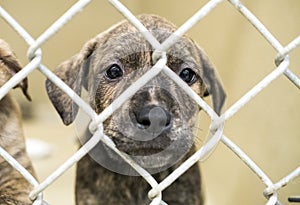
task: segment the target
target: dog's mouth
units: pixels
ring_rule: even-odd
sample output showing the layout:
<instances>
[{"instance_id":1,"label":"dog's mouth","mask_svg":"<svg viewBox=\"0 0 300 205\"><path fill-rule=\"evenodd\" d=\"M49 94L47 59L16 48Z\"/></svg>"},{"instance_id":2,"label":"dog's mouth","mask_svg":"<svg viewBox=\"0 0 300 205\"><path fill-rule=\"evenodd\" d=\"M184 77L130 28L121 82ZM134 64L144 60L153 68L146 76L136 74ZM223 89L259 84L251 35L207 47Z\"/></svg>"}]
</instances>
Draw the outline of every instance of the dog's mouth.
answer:
<instances>
[{"instance_id":1,"label":"dog's mouth","mask_svg":"<svg viewBox=\"0 0 300 205\"><path fill-rule=\"evenodd\" d=\"M124 149L124 152L132 156L147 156L151 155L156 154L164 150L165 149L154 148L150 147L152 148L144 148L132 149L129 151L125 151ZM122 151L122 147L118 147L121 151Z\"/></svg>"},{"instance_id":2,"label":"dog's mouth","mask_svg":"<svg viewBox=\"0 0 300 205\"><path fill-rule=\"evenodd\" d=\"M142 167L152 173L156 173L166 169L174 165L186 155L190 150L193 144L191 133L181 127L180 129L176 128L172 129L168 132L161 133L160 135L147 141L139 140L137 136L133 137L132 134L138 134L131 131L132 127L129 126L125 128L128 130L127 134L120 131L120 127L115 127L115 129L112 129L107 126L104 131L107 136L115 143L117 149L126 154L133 160ZM101 164L105 167L111 170L117 171L119 173L134 175L137 173L132 173L133 169L117 154L112 151L107 147L105 146L100 149L107 154L100 154L94 153L94 157L99 158L99 154L101 156L99 162ZM130 173L126 172L131 169Z\"/></svg>"},{"instance_id":3,"label":"dog's mouth","mask_svg":"<svg viewBox=\"0 0 300 205\"><path fill-rule=\"evenodd\" d=\"M154 172L160 171L166 169L174 164L184 156L188 151L178 148L178 143L171 140L166 136L160 136L150 141L136 141L126 138L124 142L122 139L118 139L114 138L113 140L119 150L127 154L136 162L141 166L149 171Z\"/></svg>"},{"instance_id":4,"label":"dog's mouth","mask_svg":"<svg viewBox=\"0 0 300 205\"><path fill-rule=\"evenodd\" d=\"M171 145L172 141L166 136L159 136L151 140L147 141L137 141L133 139L128 138L128 137L124 138L119 136L120 137L116 137L112 138L112 139L116 145L119 150L131 156L148 156L156 154L166 149Z\"/></svg>"}]
</instances>

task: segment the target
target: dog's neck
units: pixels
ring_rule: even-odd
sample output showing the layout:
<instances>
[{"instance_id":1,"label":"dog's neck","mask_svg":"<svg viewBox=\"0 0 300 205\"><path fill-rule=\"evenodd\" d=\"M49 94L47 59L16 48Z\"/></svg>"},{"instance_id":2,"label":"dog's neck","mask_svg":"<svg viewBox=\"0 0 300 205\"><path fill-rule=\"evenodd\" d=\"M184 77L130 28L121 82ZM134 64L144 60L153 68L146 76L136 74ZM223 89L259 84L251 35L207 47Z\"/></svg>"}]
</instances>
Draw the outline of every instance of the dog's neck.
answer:
<instances>
[{"instance_id":1,"label":"dog's neck","mask_svg":"<svg viewBox=\"0 0 300 205\"><path fill-rule=\"evenodd\" d=\"M92 154L87 155L79 161L77 166L76 187L76 201L77 205L85 205L89 200L90 204L113 204L124 205L129 203L139 205L150 204L151 201L148 199L147 194L152 187L128 165L123 161L122 163L117 159L111 158L111 153L107 153L107 149L101 142L92 150ZM172 202L172 198L178 196L172 196L172 189L181 190L182 188L182 193L187 193L185 189L191 189L190 192L191 196L186 195L181 197L183 201L192 196L193 194L193 204L202 204L202 197L196 198L194 196L200 196L201 188L201 182L199 168L197 164L190 169L178 180L169 188L164 193L164 200ZM193 146L189 153L179 162L171 167L161 172L151 175L159 182L161 181L171 173L185 160L195 151ZM110 165L115 162L115 166L121 166L119 167L113 167L120 170L122 168L124 172L127 172L127 177L126 175L115 172L104 167ZM183 183L194 184L190 187L182 186L182 181L187 181ZM90 138L92 134L90 134L86 139ZM100 164L98 160L101 160Z\"/></svg>"}]
</instances>

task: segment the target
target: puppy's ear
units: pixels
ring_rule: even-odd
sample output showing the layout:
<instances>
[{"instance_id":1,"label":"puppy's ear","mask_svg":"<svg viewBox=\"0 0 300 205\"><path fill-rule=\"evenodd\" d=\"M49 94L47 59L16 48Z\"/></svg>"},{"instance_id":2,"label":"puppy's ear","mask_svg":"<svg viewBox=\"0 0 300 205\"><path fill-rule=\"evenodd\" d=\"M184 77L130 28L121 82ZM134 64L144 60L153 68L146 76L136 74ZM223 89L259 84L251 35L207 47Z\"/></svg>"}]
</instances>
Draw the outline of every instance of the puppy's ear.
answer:
<instances>
[{"instance_id":1,"label":"puppy's ear","mask_svg":"<svg viewBox=\"0 0 300 205\"><path fill-rule=\"evenodd\" d=\"M97 42L96 38L89 41L85 44L80 52L76 55L67 60L62 63L55 69L54 73L62 80L72 89L80 96L81 94L81 89L85 81L85 79L88 73L89 65L89 57L93 52L96 48ZM46 81L46 89L49 97L52 103L56 109L62 119L64 124L68 125L73 122L78 112L78 107L72 100L69 96L53 83L48 79Z\"/></svg>"},{"instance_id":2,"label":"puppy's ear","mask_svg":"<svg viewBox=\"0 0 300 205\"><path fill-rule=\"evenodd\" d=\"M1 86L6 82L14 75L22 69L22 68L15 55L7 43L1 39L0 40L0 86ZM31 100L31 99L27 91L28 87L28 83L27 78L24 78L15 88L19 87L20 88L21 88L23 93L30 102Z\"/></svg>"},{"instance_id":3,"label":"puppy's ear","mask_svg":"<svg viewBox=\"0 0 300 205\"><path fill-rule=\"evenodd\" d=\"M213 107L216 113L219 115L221 114L221 111L225 101L226 95L223 88L221 83L216 74L215 68L214 67L208 58L204 51L199 48L198 50L203 69L203 76L201 76L206 86L206 91L204 95L205 96L212 95Z\"/></svg>"}]
</instances>

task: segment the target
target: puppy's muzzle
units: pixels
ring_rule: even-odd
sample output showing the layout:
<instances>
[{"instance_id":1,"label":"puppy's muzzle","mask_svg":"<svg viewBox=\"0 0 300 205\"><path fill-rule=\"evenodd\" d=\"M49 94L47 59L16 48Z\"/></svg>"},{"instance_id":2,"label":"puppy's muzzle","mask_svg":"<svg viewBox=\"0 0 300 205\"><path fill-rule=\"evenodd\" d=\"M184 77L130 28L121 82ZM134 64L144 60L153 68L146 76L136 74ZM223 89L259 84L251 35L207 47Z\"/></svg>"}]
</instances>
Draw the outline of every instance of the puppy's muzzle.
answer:
<instances>
[{"instance_id":1,"label":"puppy's muzzle","mask_svg":"<svg viewBox=\"0 0 300 205\"><path fill-rule=\"evenodd\" d=\"M149 105L142 107L141 110L135 111L133 111L135 119L135 123L138 128L156 136L160 135L160 134L168 132L171 129L172 125L172 115L166 110L160 106L154 105Z\"/></svg>"}]
</instances>

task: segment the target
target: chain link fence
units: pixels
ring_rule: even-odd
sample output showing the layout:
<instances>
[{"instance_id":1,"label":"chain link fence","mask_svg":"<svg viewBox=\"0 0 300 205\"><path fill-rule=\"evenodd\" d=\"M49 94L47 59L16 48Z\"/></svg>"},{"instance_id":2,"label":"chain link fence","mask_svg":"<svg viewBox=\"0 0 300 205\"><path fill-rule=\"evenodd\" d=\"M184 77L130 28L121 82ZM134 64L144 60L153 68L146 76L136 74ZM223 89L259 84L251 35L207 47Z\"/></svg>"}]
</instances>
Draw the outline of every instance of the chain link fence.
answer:
<instances>
[{"instance_id":1,"label":"chain link fence","mask_svg":"<svg viewBox=\"0 0 300 205\"><path fill-rule=\"evenodd\" d=\"M26 31L6 10L0 7L0 15L24 40L29 46L27 56L30 61L24 68L0 88L0 100L14 87L34 70L38 70L45 76L58 86L88 115L91 120L90 129L94 131L93 137L87 142L71 157L44 180L39 182L15 160L4 150L0 147L0 155L4 158L28 180L34 187L30 195L35 205L40 204L47 204L44 200L42 196L43 191L49 187L54 181L59 180L61 175L74 165L92 149L100 140L113 150L129 164L149 183L152 188L148 193L152 201L151 204L164 204L162 196L163 191L184 173L193 165L199 161L206 159L220 142L234 153L256 174L259 179L266 187L262 192L266 198L266 205L283 204L278 197L278 191L300 175L300 166L292 171L278 181L273 181L238 145L234 143L227 137L223 131L225 122L230 120L234 116L259 93L269 86L271 82L276 81L279 77L284 76L295 86L300 89L300 80L289 67L290 65L289 54L293 52L300 45L300 36L297 37L287 45L282 45L266 27L241 1L235 0L230 0L226 2L219 0L210 0L181 26L170 37L160 44L145 27L144 27L130 10L119 1L115 0L108 1L135 26L140 31L155 50L155 55L158 60L154 67L130 87L108 107L98 115L95 112L89 105L43 64L42 57L42 47L45 42L51 38L70 21L74 16L85 8L92 1L86 0L81 0L76 3L43 33L36 39L31 36L30 32ZM228 3L233 5L236 10L255 27L260 35L273 47L277 54L275 61L276 67L263 79L259 82L243 96L227 109L219 117L209 105L198 96L176 75L166 66L167 61L165 51L198 22L200 21L221 3ZM211 120L209 135L204 145L179 167L162 181L158 182L146 171L125 154L119 151L109 137L103 133L103 123L107 118L113 114L115 110L125 102L147 82L161 72L163 72L178 84L204 110ZM296 197L290 200L297 200Z\"/></svg>"}]
</instances>

